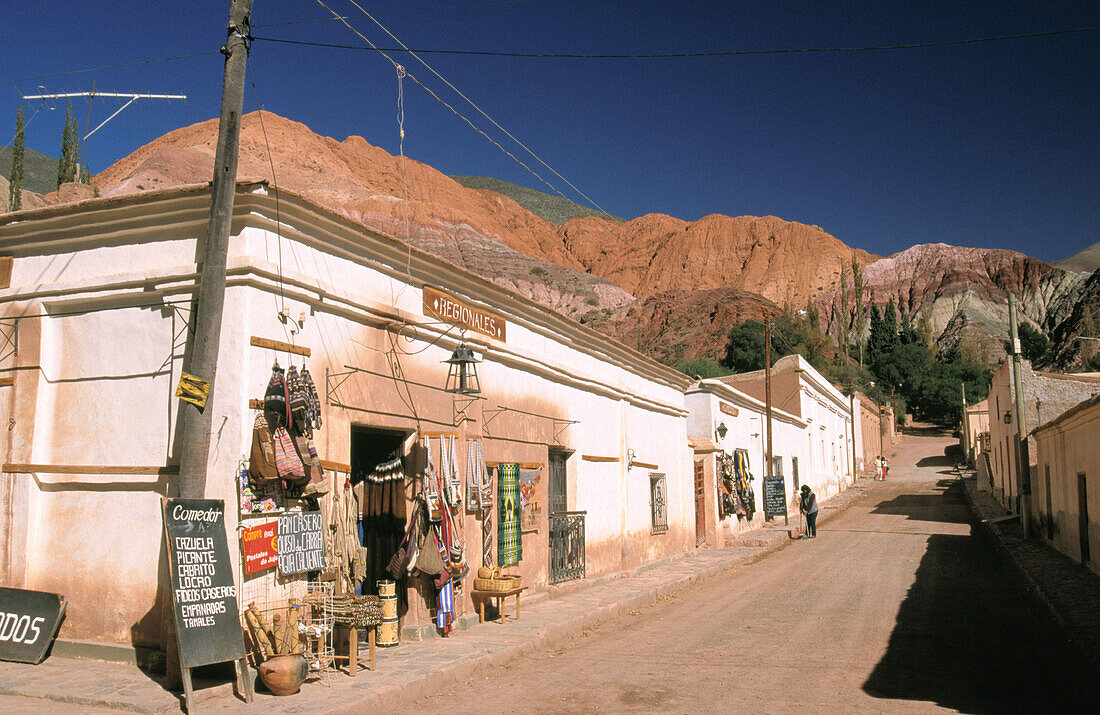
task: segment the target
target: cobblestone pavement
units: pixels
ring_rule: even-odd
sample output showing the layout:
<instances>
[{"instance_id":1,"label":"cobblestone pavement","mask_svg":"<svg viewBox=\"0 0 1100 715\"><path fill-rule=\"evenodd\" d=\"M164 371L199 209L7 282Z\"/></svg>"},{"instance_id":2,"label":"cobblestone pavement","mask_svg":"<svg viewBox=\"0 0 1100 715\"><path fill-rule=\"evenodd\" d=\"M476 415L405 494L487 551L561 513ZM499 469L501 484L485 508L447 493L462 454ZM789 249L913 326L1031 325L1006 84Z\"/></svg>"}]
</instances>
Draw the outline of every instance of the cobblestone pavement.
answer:
<instances>
[{"instance_id":1,"label":"cobblestone pavement","mask_svg":"<svg viewBox=\"0 0 1100 715\"><path fill-rule=\"evenodd\" d=\"M978 491L975 478L971 475L963 480L968 500L987 533L993 538L1008 561L1015 566L1037 596L1044 602L1054 619L1062 627L1066 640L1079 650L1079 655L1090 664L1095 674L1100 678L1100 576L1078 562L1036 538L1024 540L1019 519L1003 521L989 521L1009 514L990 493Z\"/></svg>"},{"instance_id":2,"label":"cobblestone pavement","mask_svg":"<svg viewBox=\"0 0 1100 715\"><path fill-rule=\"evenodd\" d=\"M479 671L564 642L603 622L650 604L691 584L749 564L792 541L788 529L779 522L742 535L742 542L753 546L735 545L720 549L703 548L686 555L643 566L633 572L592 580L554 597L524 599L522 617L503 624L491 622L456 631L449 637L406 643L392 649L379 648L376 671L362 671L354 678L341 674L327 674L324 678L307 682L298 696L280 698L258 691L251 707L234 697L230 684L221 683L211 687L195 684L202 711L240 712L259 709L277 713L362 711L364 707L382 708L399 697L405 701L469 679ZM0 662L0 710L23 711L66 704L61 712L102 709L142 712L179 711L180 698L163 687L162 680L129 665L52 656L38 666ZM859 480L855 486L822 503L819 523L824 523L862 496L869 480Z\"/></svg>"}]
</instances>

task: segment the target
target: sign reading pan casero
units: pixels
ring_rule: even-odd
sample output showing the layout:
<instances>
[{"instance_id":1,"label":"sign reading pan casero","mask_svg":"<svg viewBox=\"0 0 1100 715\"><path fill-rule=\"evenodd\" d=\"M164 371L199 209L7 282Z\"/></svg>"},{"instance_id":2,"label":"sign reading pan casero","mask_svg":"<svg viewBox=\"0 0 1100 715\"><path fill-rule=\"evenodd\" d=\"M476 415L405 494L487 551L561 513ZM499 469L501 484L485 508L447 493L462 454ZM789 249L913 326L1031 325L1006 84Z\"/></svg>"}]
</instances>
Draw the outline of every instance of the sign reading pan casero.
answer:
<instances>
[{"instance_id":1,"label":"sign reading pan casero","mask_svg":"<svg viewBox=\"0 0 1100 715\"><path fill-rule=\"evenodd\" d=\"M502 316L482 309L473 307L456 298L429 286L423 286L423 311L425 315L437 317L442 320L459 323L476 332L501 341L506 341L506 321Z\"/></svg>"}]
</instances>

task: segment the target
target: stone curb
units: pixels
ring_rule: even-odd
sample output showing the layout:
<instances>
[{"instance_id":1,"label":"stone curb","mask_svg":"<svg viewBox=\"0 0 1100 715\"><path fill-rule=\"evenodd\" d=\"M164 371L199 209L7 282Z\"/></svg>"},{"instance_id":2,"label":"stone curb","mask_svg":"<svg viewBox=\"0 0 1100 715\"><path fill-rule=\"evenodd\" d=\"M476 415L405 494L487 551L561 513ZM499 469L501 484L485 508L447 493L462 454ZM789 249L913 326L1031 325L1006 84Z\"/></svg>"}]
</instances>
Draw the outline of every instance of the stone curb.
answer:
<instances>
[{"instance_id":1,"label":"stone curb","mask_svg":"<svg viewBox=\"0 0 1100 715\"><path fill-rule=\"evenodd\" d=\"M1073 636L1073 631L1069 623L1065 621L1055 604L1051 601L1039 582L1017 559L1005 540L1001 530L981 517L971 492L964 482L962 488L968 505L983 532L993 543L998 554L1021 578L1031 593L1036 597L1061 633L1063 639L1093 671L1096 676L1100 678L1100 658L1083 647Z\"/></svg>"}]
</instances>

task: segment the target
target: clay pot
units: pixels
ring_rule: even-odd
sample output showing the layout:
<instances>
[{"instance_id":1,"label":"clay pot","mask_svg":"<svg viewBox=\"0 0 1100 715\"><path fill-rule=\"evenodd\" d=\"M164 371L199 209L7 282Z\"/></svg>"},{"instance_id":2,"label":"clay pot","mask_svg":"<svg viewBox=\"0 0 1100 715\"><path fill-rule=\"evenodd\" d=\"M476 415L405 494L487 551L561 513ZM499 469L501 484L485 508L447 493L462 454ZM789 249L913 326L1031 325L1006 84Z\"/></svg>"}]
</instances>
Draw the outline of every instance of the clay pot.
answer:
<instances>
[{"instance_id":1,"label":"clay pot","mask_svg":"<svg viewBox=\"0 0 1100 715\"><path fill-rule=\"evenodd\" d=\"M274 694L279 696L296 694L308 675L308 664L303 654L277 654L268 657L259 667L260 677L265 686Z\"/></svg>"}]
</instances>

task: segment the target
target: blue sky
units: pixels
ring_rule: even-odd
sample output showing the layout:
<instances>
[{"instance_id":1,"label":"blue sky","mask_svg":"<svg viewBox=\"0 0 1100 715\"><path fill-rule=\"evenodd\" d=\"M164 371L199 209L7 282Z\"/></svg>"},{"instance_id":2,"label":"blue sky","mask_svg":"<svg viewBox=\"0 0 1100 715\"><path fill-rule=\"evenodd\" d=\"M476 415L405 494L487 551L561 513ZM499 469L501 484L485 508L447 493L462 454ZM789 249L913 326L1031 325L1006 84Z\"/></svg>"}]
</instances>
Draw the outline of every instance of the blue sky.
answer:
<instances>
[{"instance_id":1,"label":"blue sky","mask_svg":"<svg viewBox=\"0 0 1100 715\"><path fill-rule=\"evenodd\" d=\"M493 118L606 210L628 218L656 211L692 221L709 213L771 215L820 226L850 245L884 256L924 242L1016 249L1047 261L1065 257L1100 240L1100 31L944 47L849 53L798 53L663 59L554 59L425 54L423 58ZM622 54L874 46L933 42L1100 26L1100 2L733 2L408 0L402 3L359 3L411 48L539 53ZM88 139L87 160L95 172L169 130L217 116L220 101L223 40L229 2L152 3L71 1L7 4L0 55L0 143L9 143L21 94L91 90L187 94L187 102L136 102ZM377 53L254 41L245 110L262 106L339 139L355 133L394 154L397 150L397 77L392 65ZM486 175L549 191L535 178L406 77L404 81L406 154L450 174ZM254 0L254 36L351 45L365 44L338 21L296 22L330 17L316 0ZM393 54L412 74L535 169L537 164L412 57ZM65 107L28 105L27 146L57 156ZM348 0L324 1L380 47L395 44ZM118 108L116 100L97 100L91 107L92 127ZM78 70L191 54L199 57L74 73ZM538 172L566 195L583 203L565 183L540 166ZM88 105L73 104L82 126L87 124Z\"/></svg>"}]
</instances>

